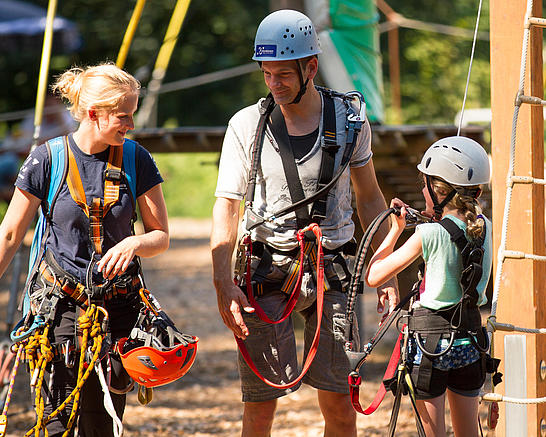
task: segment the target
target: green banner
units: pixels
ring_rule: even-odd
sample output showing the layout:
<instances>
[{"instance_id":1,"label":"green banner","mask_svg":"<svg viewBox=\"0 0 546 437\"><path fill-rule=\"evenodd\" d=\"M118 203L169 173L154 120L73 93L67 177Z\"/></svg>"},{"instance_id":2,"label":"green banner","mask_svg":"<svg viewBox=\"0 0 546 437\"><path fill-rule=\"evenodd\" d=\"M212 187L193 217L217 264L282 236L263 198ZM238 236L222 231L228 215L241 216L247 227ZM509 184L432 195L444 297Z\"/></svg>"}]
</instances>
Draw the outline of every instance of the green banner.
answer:
<instances>
[{"instance_id":1,"label":"green banner","mask_svg":"<svg viewBox=\"0 0 546 437\"><path fill-rule=\"evenodd\" d=\"M341 91L358 90L364 94L367 105L368 118L372 122L384 122L384 110L382 92L382 80L380 59L378 25L379 17L374 0L330 0L325 2L329 12L329 20L318 18L320 29L319 36L323 52L321 58L320 71L328 86Z\"/></svg>"}]
</instances>

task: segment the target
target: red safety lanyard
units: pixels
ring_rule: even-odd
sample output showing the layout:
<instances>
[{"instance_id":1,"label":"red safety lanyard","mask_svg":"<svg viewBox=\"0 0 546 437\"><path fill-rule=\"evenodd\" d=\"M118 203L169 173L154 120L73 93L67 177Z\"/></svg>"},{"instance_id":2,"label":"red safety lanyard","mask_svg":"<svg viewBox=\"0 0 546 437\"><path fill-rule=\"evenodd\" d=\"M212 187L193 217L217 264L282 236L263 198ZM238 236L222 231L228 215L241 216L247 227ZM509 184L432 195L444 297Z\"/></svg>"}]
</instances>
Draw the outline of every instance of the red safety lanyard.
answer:
<instances>
[{"instance_id":1,"label":"red safety lanyard","mask_svg":"<svg viewBox=\"0 0 546 437\"><path fill-rule=\"evenodd\" d=\"M303 240L303 234L307 231L312 231L316 238L317 242L317 263L316 267L317 285L317 325L314 338L308 353L307 357L300 374L296 379L289 383L283 384L278 384L271 381L266 378L260 373L249 354L244 341L236 336L235 337L240 351L245 361L258 378L270 386L275 388L282 389L290 388L299 383L306 373L315 357L318 347L324 299L324 263L322 246L321 242L322 238L322 232L318 225L313 223L297 233L297 237L300 244ZM286 306L281 320L275 321L270 321L267 323L279 323L287 317L291 312L297 300L297 296L291 304L291 300L295 293L299 296L303 266L303 262L301 258L304 248L300 248L300 271L297 285ZM265 321L270 320L262 309L257 303L250 291L249 298L250 302L254 307L258 316ZM250 282L250 278L247 270L247 287ZM262 314L266 319L262 318Z\"/></svg>"},{"instance_id":2,"label":"red safety lanyard","mask_svg":"<svg viewBox=\"0 0 546 437\"><path fill-rule=\"evenodd\" d=\"M361 385L362 379L360 375L356 374L349 374L348 381L350 388L350 395L352 404L355 411L365 415L370 415L376 410L383 400L386 393L386 389L383 382L381 384L372 403L365 409L363 409L359 401L359 386ZM389 379L393 377L397 369L400 358L400 345L403 334L400 332L383 378L383 380Z\"/></svg>"}]
</instances>

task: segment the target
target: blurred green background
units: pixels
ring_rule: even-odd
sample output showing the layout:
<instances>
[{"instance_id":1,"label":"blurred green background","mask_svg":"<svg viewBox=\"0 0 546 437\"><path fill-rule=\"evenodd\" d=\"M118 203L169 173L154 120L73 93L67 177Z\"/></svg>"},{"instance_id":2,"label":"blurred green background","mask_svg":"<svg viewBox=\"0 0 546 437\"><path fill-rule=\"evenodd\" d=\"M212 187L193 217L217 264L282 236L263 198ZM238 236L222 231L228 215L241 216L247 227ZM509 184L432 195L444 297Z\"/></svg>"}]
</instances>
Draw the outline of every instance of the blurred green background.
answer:
<instances>
[{"instance_id":1,"label":"blurred green background","mask_svg":"<svg viewBox=\"0 0 546 437\"><path fill-rule=\"evenodd\" d=\"M402 116L400 121L404 124L453 123L454 116L461 108L472 43L472 39L407 28L399 28ZM273 0L224 0L216 2L192 0L164 80L167 83L249 63L252 54L255 31L261 19L280 3ZM157 126L225 126L232 115L241 108L253 103L267 92L259 71L242 76L192 88L160 95L157 110ZM81 47L72 53L53 52L51 60L50 79L71 66L86 66L109 60L115 62L135 1L87 0L59 0L57 14L75 23L81 34ZM155 158L166 182L163 186L170 216L210 217L217 173L215 163L219 157L215 154L155 154ZM37 86L41 45L14 52L0 51L0 114L34 107ZM176 1L172 0L148 0L130 50L125 67L146 86ZM389 0L389 7L408 18L474 30L478 1L439 2L435 0ZM490 107L489 46L488 40L478 40L466 108ZM381 33L380 40L387 125L396 120L391 103L387 33ZM0 139L16 127L16 121L0 121ZM488 32L488 3L484 1L480 30ZM29 2L47 8L47 0L35 0ZM6 206L0 203L0 215ZM380 23L386 18L379 13Z\"/></svg>"}]
</instances>

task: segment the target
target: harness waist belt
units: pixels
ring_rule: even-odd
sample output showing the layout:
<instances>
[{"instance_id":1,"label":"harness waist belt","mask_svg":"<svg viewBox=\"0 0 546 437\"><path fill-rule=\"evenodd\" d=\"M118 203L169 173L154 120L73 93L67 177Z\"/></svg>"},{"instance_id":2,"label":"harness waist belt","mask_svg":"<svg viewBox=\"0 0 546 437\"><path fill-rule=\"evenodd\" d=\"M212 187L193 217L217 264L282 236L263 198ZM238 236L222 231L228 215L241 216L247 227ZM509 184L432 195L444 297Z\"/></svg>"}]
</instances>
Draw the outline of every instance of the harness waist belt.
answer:
<instances>
[{"instance_id":1,"label":"harness waist belt","mask_svg":"<svg viewBox=\"0 0 546 437\"><path fill-rule=\"evenodd\" d=\"M464 309L464 318L460 321L460 308L457 307L447 311L436 311L425 308L417 308L413 310L408 322L408 328L410 332L417 332L425 334L442 333L448 333L452 331L457 331L465 336L469 332L477 332L482 326L480 311L477 307ZM456 311L459 308L459 313Z\"/></svg>"},{"instance_id":2,"label":"harness waist belt","mask_svg":"<svg viewBox=\"0 0 546 437\"><path fill-rule=\"evenodd\" d=\"M56 262L50 252L46 252L46 259L41 262L39 268L40 275L49 283L55 287L57 287L66 295L72 298L80 306L87 307L88 296L86 287L82 284L72 275L64 271ZM112 285L111 283L102 285L94 286L99 293L102 299L106 301L118 296L123 295L136 291L142 287L142 284L139 277L128 271ZM136 267L128 270L136 270Z\"/></svg>"}]
</instances>

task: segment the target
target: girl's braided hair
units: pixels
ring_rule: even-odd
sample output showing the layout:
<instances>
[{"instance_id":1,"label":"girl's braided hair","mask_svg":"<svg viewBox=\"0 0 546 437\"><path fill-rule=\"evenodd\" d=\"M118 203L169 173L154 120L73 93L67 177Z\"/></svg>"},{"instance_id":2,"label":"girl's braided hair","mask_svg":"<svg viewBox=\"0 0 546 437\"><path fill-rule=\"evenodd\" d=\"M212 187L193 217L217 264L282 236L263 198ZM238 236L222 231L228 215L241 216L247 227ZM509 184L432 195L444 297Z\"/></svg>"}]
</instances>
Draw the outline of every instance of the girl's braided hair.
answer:
<instances>
[{"instance_id":1,"label":"girl's braided hair","mask_svg":"<svg viewBox=\"0 0 546 437\"><path fill-rule=\"evenodd\" d=\"M466 219L467 227L466 231L469 237L473 239L477 238L482 234L485 224L484 219L478 216L482 213L482 209L477 199L471 196L458 193L450 200L446 206L452 208L457 209L459 213L463 214ZM438 178L432 178L432 186L437 195L445 196L453 190L453 186ZM463 187L467 189L478 188L478 186L474 187Z\"/></svg>"}]
</instances>

